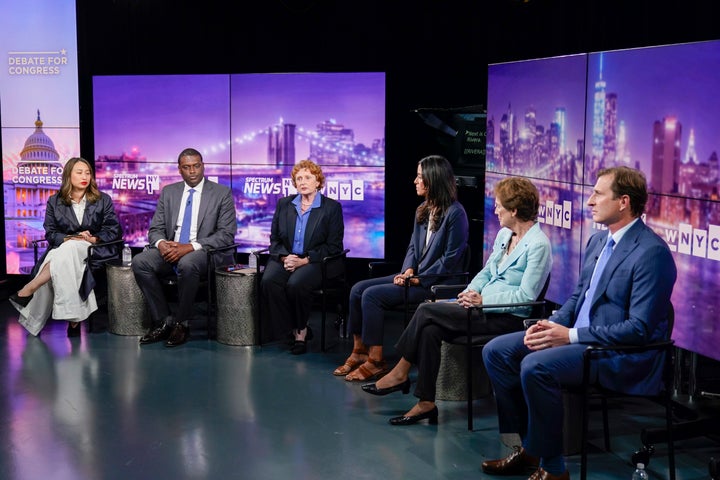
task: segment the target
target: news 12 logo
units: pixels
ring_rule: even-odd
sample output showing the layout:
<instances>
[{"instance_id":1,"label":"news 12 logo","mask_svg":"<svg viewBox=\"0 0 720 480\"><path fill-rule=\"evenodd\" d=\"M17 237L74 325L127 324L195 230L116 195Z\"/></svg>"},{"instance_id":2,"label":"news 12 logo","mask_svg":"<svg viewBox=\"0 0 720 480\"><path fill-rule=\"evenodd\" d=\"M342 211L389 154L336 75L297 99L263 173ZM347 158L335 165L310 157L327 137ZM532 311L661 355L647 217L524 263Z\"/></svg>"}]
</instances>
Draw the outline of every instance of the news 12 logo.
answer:
<instances>
[{"instance_id":1,"label":"news 12 logo","mask_svg":"<svg viewBox=\"0 0 720 480\"><path fill-rule=\"evenodd\" d=\"M160 175L145 175L144 178L138 174L116 173L112 179L112 190L145 190L150 195L159 190L160 190Z\"/></svg>"},{"instance_id":2,"label":"news 12 logo","mask_svg":"<svg viewBox=\"0 0 720 480\"><path fill-rule=\"evenodd\" d=\"M570 201L555 202L551 200L549 200L544 203L539 205L538 216L538 221L547 225L558 227L566 229L571 229L572 221L572 202Z\"/></svg>"},{"instance_id":3,"label":"news 12 logo","mask_svg":"<svg viewBox=\"0 0 720 480\"><path fill-rule=\"evenodd\" d=\"M670 249L679 253L713 260L720 261L720 226L711 224L708 225L708 229L703 229L695 228L691 225L686 223L680 223L677 230L666 228L664 231L665 239Z\"/></svg>"}]
</instances>

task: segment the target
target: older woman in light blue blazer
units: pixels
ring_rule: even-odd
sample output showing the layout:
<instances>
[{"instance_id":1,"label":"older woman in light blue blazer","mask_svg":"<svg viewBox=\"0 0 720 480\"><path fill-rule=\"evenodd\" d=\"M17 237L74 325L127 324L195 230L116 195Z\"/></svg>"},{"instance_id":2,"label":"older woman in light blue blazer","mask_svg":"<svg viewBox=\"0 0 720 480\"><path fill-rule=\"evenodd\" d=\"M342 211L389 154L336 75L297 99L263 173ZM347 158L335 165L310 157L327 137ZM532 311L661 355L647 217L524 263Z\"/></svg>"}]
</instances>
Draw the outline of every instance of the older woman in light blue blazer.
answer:
<instances>
[{"instance_id":1,"label":"older woman in light blue blazer","mask_svg":"<svg viewBox=\"0 0 720 480\"><path fill-rule=\"evenodd\" d=\"M440 364L441 342L466 333L467 308L475 305L517 303L535 301L543 288L552 266L551 248L549 240L536 221L539 205L539 195L535 186L527 179L509 176L495 185L495 212L502 228L497 234L492 251L484 267L458 297L457 302L427 303L420 306L395 346L402 356L393 370L375 383L363 385L363 390L374 395L383 395L397 391L410 392L409 372L413 364L418 365L418 377L415 394L420 401L404 415L390 419L391 425L411 425L424 418L435 424L439 415L435 402L435 386ZM472 326L474 334L499 334L522 330L523 321L530 313L529 306L503 309L495 309L485 312L486 322L479 315Z\"/></svg>"}]
</instances>

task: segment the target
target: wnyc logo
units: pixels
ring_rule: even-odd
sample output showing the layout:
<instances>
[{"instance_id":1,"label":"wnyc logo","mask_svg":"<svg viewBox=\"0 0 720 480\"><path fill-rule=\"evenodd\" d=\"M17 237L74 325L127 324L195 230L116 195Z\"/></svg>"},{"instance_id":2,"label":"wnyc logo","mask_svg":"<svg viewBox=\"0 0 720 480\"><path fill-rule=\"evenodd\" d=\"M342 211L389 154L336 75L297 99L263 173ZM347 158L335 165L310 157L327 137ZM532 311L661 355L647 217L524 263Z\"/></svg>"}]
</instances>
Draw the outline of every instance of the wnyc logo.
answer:
<instances>
[{"instance_id":1,"label":"wnyc logo","mask_svg":"<svg viewBox=\"0 0 720 480\"><path fill-rule=\"evenodd\" d=\"M244 194L250 196L256 196L266 194L281 194L285 196L298 193L293 185L291 178L282 178L280 182L276 182L273 177L246 177L243 189ZM323 194L330 198L338 200L355 201L364 201L364 180L338 181L333 181L327 180L323 190Z\"/></svg>"},{"instance_id":2,"label":"wnyc logo","mask_svg":"<svg viewBox=\"0 0 720 480\"><path fill-rule=\"evenodd\" d=\"M538 221L545 224L571 230L572 210L572 201L555 202L550 199L543 204L539 204Z\"/></svg>"},{"instance_id":3,"label":"wnyc logo","mask_svg":"<svg viewBox=\"0 0 720 480\"><path fill-rule=\"evenodd\" d=\"M686 223L680 223L677 229L664 228L664 233L665 239L671 250L683 254L720 261L720 226L709 224L707 229L703 229L695 228L691 225Z\"/></svg>"},{"instance_id":4,"label":"wnyc logo","mask_svg":"<svg viewBox=\"0 0 720 480\"><path fill-rule=\"evenodd\" d=\"M160 189L160 175L146 175L142 176L137 174L119 173L115 173L112 179L112 190L126 190L147 191L148 194L152 194Z\"/></svg>"}]
</instances>

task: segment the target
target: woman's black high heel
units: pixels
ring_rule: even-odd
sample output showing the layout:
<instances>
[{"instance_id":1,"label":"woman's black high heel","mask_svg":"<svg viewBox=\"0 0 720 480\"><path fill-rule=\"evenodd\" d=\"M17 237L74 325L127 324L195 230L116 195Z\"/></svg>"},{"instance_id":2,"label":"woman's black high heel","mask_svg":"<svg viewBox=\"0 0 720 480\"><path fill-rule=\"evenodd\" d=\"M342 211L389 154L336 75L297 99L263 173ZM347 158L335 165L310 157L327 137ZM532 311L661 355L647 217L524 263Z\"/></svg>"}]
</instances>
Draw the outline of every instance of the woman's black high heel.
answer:
<instances>
[{"instance_id":1,"label":"woman's black high heel","mask_svg":"<svg viewBox=\"0 0 720 480\"><path fill-rule=\"evenodd\" d=\"M9 300L18 305L22 308L25 308L33 298L33 294L30 295L25 297L20 297L17 293L17 292L10 295Z\"/></svg>"},{"instance_id":2,"label":"woman's black high heel","mask_svg":"<svg viewBox=\"0 0 720 480\"><path fill-rule=\"evenodd\" d=\"M307 342L313 339L314 335L309 325L306 326L307 332L306 330L305 340L294 340L290 351L294 355L298 355L307 353Z\"/></svg>"},{"instance_id":3,"label":"woman's black high heel","mask_svg":"<svg viewBox=\"0 0 720 480\"><path fill-rule=\"evenodd\" d=\"M434 425L438 425L438 415L439 413L436 405L434 408L426 412L422 413L418 415L394 417L389 419L389 423L394 426L412 425L424 419L428 419L429 424Z\"/></svg>"},{"instance_id":4,"label":"woman's black high heel","mask_svg":"<svg viewBox=\"0 0 720 480\"><path fill-rule=\"evenodd\" d=\"M364 391L373 395L382 396L398 391L402 391L403 394L408 394L410 389L411 383L410 379L408 378L399 384L390 387L384 388L378 388L375 383L366 384L361 387Z\"/></svg>"}]
</instances>

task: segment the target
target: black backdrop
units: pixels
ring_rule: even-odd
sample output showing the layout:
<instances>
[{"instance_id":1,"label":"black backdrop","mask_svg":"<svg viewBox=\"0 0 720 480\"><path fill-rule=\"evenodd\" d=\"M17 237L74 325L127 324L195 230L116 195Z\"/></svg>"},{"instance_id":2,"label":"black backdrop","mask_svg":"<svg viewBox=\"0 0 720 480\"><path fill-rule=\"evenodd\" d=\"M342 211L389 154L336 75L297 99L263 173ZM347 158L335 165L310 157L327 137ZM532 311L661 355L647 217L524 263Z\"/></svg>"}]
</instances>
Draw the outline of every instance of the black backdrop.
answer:
<instances>
[{"instance_id":1,"label":"black backdrop","mask_svg":"<svg viewBox=\"0 0 720 480\"><path fill-rule=\"evenodd\" d=\"M100 74L156 74L309 71L387 71L386 161L387 165L387 200L386 225L396 226L386 232L386 258L401 259L411 231L412 213L418 202L412 183L417 159L435 152L451 156L412 112L419 108L448 108L486 104L487 64L501 62L582 52L711 39L720 36L709 10L710 1L671 1L573 0L409 1L265 0L261 2L228 1L128 0L77 0L81 117L81 154L92 159L92 76ZM466 205L467 210L476 210L478 205ZM471 239L476 248L482 242Z\"/></svg>"}]
</instances>

